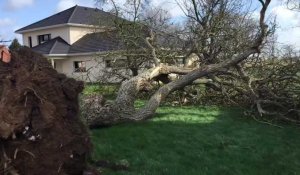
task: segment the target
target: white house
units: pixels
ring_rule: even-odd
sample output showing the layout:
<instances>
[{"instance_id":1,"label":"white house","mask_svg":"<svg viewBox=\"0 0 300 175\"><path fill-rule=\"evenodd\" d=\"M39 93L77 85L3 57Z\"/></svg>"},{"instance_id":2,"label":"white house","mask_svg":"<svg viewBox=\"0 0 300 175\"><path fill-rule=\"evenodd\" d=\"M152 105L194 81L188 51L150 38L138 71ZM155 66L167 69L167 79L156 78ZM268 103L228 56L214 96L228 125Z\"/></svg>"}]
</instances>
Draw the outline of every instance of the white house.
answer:
<instances>
[{"instance_id":1,"label":"white house","mask_svg":"<svg viewBox=\"0 0 300 175\"><path fill-rule=\"evenodd\" d=\"M101 74L101 71L111 66L110 61L98 56L104 53L120 50L121 46L120 41L116 38L116 34L113 30L113 21L116 16L98 9L78 6L73 7L68 9L17 30L15 33L22 34L23 40L23 45L27 46L47 57L58 72L64 73L68 76L87 81L96 81Z\"/></svg>"}]
</instances>

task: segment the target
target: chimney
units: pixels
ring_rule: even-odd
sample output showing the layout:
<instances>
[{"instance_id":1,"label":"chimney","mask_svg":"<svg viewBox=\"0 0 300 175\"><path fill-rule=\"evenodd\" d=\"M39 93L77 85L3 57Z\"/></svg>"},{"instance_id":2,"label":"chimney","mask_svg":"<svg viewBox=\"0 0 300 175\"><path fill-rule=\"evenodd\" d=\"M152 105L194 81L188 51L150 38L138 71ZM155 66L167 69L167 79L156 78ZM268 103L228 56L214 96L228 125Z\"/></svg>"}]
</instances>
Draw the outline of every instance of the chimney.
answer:
<instances>
[{"instance_id":1,"label":"chimney","mask_svg":"<svg viewBox=\"0 0 300 175\"><path fill-rule=\"evenodd\" d=\"M0 45L0 59L2 62L9 63L11 59L11 55L9 51L4 45Z\"/></svg>"}]
</instances>

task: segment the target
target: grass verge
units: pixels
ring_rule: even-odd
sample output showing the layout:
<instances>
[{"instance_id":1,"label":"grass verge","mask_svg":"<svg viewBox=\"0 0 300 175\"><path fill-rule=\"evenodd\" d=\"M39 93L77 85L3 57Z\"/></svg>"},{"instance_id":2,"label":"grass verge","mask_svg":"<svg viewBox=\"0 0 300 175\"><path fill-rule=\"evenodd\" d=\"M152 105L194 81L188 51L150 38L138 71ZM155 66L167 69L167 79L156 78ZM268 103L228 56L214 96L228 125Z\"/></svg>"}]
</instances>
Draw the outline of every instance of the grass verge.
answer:
<instances>
[{"instance_id":1,"label":"grass verge","mask_svg":"<svg viewBox=\"0 0 300 175\"><path fill-rule=\"evenodd\" d=\"M267 174L282 174L286 175L291 174L300 174L300 129L294 126L284 126L284 128L279 128L259 123L251 119L243 117L240 111L235 109L222 109L214 107L183 107L179 108L166 106L159 108L157 116L154 119L140 123L124 124L108 128L96 129L92 131L92 138L94 145L94 151L93 158L96 160L108 160L116 162L127 162L130 166L128 171L118 171L104 170L104 174L113 175L183 175L246 174L264 175Z\"/></svg>"}]
</instances>

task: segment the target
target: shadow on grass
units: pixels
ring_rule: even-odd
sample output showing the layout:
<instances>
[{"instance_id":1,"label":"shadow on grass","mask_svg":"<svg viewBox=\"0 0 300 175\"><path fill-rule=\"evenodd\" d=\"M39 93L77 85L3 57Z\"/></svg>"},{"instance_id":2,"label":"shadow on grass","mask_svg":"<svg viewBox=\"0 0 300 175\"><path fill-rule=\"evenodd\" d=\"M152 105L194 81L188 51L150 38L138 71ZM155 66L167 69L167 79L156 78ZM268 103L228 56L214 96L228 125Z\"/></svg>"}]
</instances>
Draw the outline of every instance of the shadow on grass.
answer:
<instances>
[{"instance_id":1,"label":"shadow on grass","mask_svg":"<svg viewBox=\"0 0 300 175\"><path fill-rule=\"evenodd\" d=\"M94 144L94 159L102 159L117 161L124 161L129 163L130 167L129 171L114 172L106 170L106 174L121 174L178 175L227 174L300 174L300 137L299 128L291 126L286 126L283 128L278 128L253 121L242 116L240 111L236 109L203 108L191 107L176 108L170 107L163 107L158 110L157 116L152 120L140 123L126 124L103 129L92 130L92 137Z\"/></svg>"}]
</instances>

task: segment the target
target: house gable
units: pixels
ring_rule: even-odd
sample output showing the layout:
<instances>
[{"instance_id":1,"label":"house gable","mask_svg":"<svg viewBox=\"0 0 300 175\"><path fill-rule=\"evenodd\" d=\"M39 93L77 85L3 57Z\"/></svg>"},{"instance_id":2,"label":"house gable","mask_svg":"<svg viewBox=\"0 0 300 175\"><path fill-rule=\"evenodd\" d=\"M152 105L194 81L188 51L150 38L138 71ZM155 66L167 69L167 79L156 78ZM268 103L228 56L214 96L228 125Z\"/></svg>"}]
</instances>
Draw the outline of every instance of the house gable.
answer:
<instances>
[{"instance_id":1,"label":"house gable","mask_svg":"<svg viewBox=\"0 0 300 175\"><path fill-rule=\"evenodd\" d=\"M77 6L73 7L58 13L34 23L24 27L15 32L23 35L23 45L30 47L34 47L41 44L40 38L43 38L43 35L49 35L51 39L58 37L60 37L64 40L69 44L73 44L82 37L87 34L97 31L97 32L102 31L107 28L111 28L113 25L113 20L112 20L115 16L107 12L105 12L96 8L92 8ZM96 23L98 27L94 27Z\"/></svg>"},{"instance_id":2,"label":"house gable","mask_svg":"<svg viewBox=\"0 0 300 175\"><path fill-rule=\"evenodd\" d=\"M56 27L58 28L53 28L40 30L36 31L28 32L22 34L23 40L23 45L30 47L30 39L31 41L31 46L34 47L38 46L39 45L43 43L39 43L39 36L43 35L47 35L50 34L50 36L49 40L54 39L52 38L60 37L68 43L70 44L70 27Z\"/></svg>"}]
</instances>

